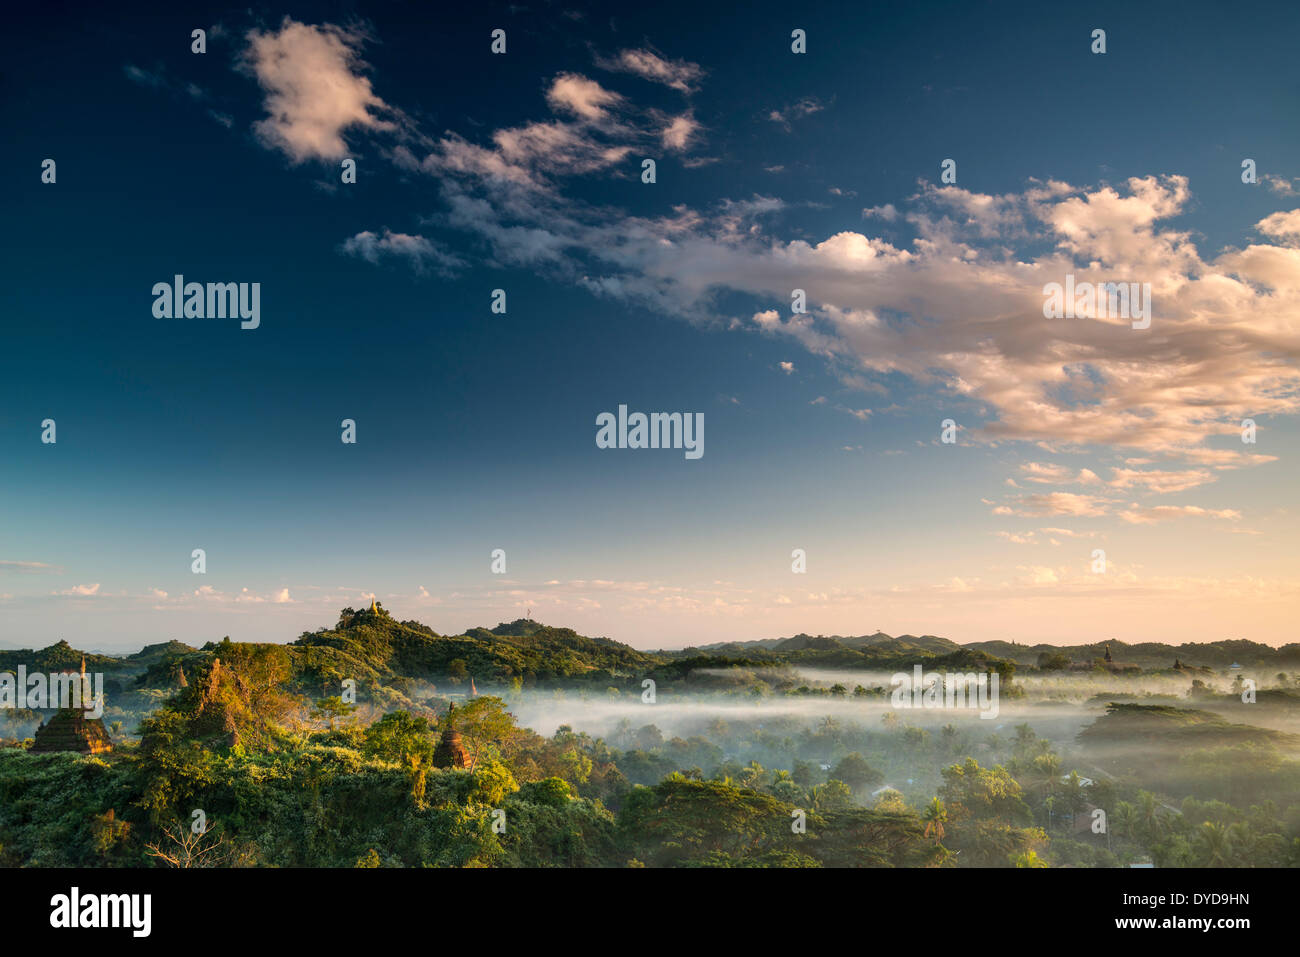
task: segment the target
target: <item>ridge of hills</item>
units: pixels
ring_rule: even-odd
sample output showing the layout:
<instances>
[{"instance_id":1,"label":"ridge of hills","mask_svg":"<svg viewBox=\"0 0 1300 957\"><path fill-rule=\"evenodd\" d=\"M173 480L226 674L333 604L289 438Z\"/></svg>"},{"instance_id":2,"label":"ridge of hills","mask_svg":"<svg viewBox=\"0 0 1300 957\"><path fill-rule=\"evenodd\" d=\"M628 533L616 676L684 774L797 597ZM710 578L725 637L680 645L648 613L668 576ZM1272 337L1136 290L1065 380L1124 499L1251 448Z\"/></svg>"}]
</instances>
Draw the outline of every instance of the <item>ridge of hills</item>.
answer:
<instances>
[{"instance_id":1,"label":"ridge of hills","mask_svg":"<svg viewBox=\"0 0 1300 957\"><path fill-rule=\"evenodd\" d=\"M908 634L895 637L881 632L875 634L849 637L800 634L784 638L762 639L744 642L728 642L693 647L693 652L715 654L744 654L759 650L781 653L809 650L830 650L843 647L857 650L881 648L899 652L913 651L928 654L949 654L966 647L948 639L930 635L916 636Z\"/></svg>"},{"instance_id":2,"label":"ridge of hills","mask_svg":"<svg viewBox=\"0 0 1300 957\"><path fill-rule=\"evenodd\" d=\"M728 657L739 656L786 655L798 652L833 652L837 650L884 653L946 656L965 650L1012 662L1021 667L1036 667L1040 655L1063 655L1075 662L1088 662L1102 658L1108 649L1114 660L1148 669L1168 669L1176 659L1189 666L1224 668L1236 663L1245 667L1278 666L1300 667L1300 643L1291 643L1277 648L1244 639L1235 639L1174 645L1158 642L1127 643L1117 639L1065 646L1042 643L1030 645L1000 640L981 641L962 644L934 635L890 635L879 631L868 635L854 636L797 634L789 637L709 644L685 649L683 653Z\"/></svg>"},{"instance_id":3,"label":"ridge of hills","mask_svg":"<svg viewBox=\"0 0 1300 957\"><path fill-rule=\"evenodd\" d=\"M1129 644L1116 640L1072 646L989 641L961 644L936 635L889 635L882 632L856 636L797 635L743 642L726 642L676 650L642 651L609 638L584 636L569 628L549 626L528 618L470 629L460 635L441 635L418 621L398 621L379 604L375 610L344 608L335 626L307 632L288 644L259 644L254 647L281 650L293 682L305 691L326 691L347 677L404 698L415 682L472 677L487 684L521 680L529 684L563 682L605 686L629 685L647 676L668 680L684 677L694 669L787 665L830 668L888 668L923 662L932 667L994 667L1009 674L1019 667L1035 667L1041 654L1059 654L1084 663L1103 657L1108 647L1115 661L1145 669L1168 670L1176 658L1189 667L1300 667L1300 643L1276 648L1245 640L1169 645L1161 643ZM87 670L105 673L110 688L175 687L181 669L190 674L237 645L228 638L197 648L176 640L150 644L124 657L85 652ZM41 650L0 650L0 671L67 671L79 668L83 653L63 639Z\"/></svg>"}]
</instances>

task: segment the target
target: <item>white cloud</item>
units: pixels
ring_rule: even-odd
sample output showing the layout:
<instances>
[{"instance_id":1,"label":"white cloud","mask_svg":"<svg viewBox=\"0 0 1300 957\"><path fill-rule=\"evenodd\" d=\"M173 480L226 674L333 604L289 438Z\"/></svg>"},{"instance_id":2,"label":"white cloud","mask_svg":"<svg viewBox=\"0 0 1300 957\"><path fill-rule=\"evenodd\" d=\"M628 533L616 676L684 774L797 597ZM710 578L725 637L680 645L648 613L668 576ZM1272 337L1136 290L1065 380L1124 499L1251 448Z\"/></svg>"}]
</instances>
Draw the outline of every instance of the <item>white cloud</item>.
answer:
<instances>
[{"instance_id":1,"label":"white cloud","mask_svg":"<svg viewBox=\"0 0 1300 957\"><path fill-rule=\"evenodd\" d=\"M562 73L554 79L547 93L547 102L557 111L569 112L590 123L604 123L611 119L610 109L615 108L622 102L622 96L603 88L600 84L581 75L572 73Z\"/></svg>"},{"instance_id":2,"label":"white cloud","mask_svg":"<svg viewBox=\"0 0 1300 957\"><path fill-rule=\"evenodd\" d=\"M690 114L674 117L671 121L662 131L661 136L663 144L666 148L676 151L681 151L686 149L691 139L698 131L699 125Z\"/></svg>"},{"instance_id":3,"label":"white cloud","mask_svg":"<svg viewBox=\"0 0 1300 957\"><path fill-rule=\"evenodd\" d=\"M1029 531L1022 533L1016 533L1005 531L997 531L995 535L1015 544L1030 545L1037 544L1035 533L1033 531Z\"/></svg>"},{"instance_id":4,"label":"white cloud","mask_svg":"<svg viewBox=\"0 0 1300 957\"><path fill-rule=\"evenodd\" d=\"M85 585L75 585L69 589L58 592L59 595L70 596L95 596L99 594L100 590L100 583L96 583Z\"/></svg>"},{"instance_id":5,"label":"white cloud","mask_svg":"<svg viewBox=\"0 0 1300 957\"><path fill-rule=\"evenodd\" d=\"M862 214L864 218L878 218L888 222L893 222L898 219L898 211L892 203L888 203L879 206L864 208Z\"/></svg>"},{"instance_id":6,"label":"white cloud","mask_svg":"<svg viewBox=\"0 0 1300 957\"><path fill-rule=\"evenodd\" d=\"M379 235L367 230L346 239L339 249L345 254L359 257L375 265L383 258L397 258L407 260L418 273L430 267L440 272L451 272L465 265L464 261L444 249L441 245L421 236L393 232L386 228Z\"/></svg>"},{"instance_id":7,"label":"white cloud","mask_svg":"<svg viewBox=\"0 0 1300 957\"><path fill-rule=\"evenodd\" d=\"M338 160L348 155L349 147L343 136L345 130L356 128L374 132L395 130L397 124L383 117L393 111L372 91L370 80L361 73L366 68L357 52L365 38L362 33L327 24L316 27L285 18L278 31L250 31L243 61L265 91L264 107L269 115L254 125L255 132L267 145L283 151L295 164L311 159Z\"/></svg>"},{"instance_id":8,"label":"white cloud","mask_svg":"<svg viewBox=\"0 0 1300 957\"><path fill-rule=\"evenodd\" d=\"M1300 208L1289 211L1280 211L1270 215L1256 224L1256 228L1265 235L1286 241L1288 245L1300 245Z\"/></svg>"},{"instance_id":9,"label":"white cloud","mask_svg":"<svg viewBox=\"0 0 1300 957\"><path fill-rule=\"evenodd\" d=\"M1021 464L1020 469L1024 480L1040 484L1082 484L1086 485L1100 484L1100 478L1088 468L1076 470L1060 464L1035 462L1031 461Z\"/></svg>"},{"instance_id":10,"label":"white cloud","mask_svg":"<svg viewBox=\"0 0 1300 957\"><path fill-rule=\"evenodd\" d=\"M1272 174L1264 174L1262 177L1263 182L1273 191L1282 195L1291 196L1300 194L1300 189L1297 188L1297 184L1300 184L1300 180L1294 180Z\"/></svg>"}]
</instances>

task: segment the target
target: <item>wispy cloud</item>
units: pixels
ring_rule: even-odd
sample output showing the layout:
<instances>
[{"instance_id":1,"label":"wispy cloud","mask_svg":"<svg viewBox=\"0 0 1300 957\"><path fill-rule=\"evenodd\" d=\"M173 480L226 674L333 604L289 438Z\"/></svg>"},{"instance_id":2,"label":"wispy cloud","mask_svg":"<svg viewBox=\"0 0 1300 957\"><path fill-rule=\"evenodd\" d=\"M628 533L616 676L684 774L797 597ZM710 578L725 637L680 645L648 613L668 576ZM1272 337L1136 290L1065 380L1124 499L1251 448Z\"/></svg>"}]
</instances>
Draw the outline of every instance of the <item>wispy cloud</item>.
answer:
<instances>
[{"instance_id":1,"label":"wispy cloud","mask_svg":"<svg viewBox=\"0 0 1300 957\"><path fill-rule=\"evenodd\" d=\"M1208 509L1197 506L1186 505L1140 506L1136 504L1118 513L1121 519L1131 524L1148 524L1185 518L1208 518L1220 520L1238 520L1242 514L1234 509Z\"/></svg>"},{"instance_id":2,"label":"wispy cloud","mask_svg":"<svg viewBox=\"0 0 1300 957\"><path fill-rule=\"evenodd\" d=\"M441 273L450 273L465 266L464 261L448 251L440 244L422 236L391 232L386 227L381 234L363 231L345 240L339 249L344 254L358 257L375 265L385 258L404 260L418 272L432 269Z\"/></svg>"},{"instance_id":3,"label":"wispy cloud","mask_svg":"<svg viewBox=\"0 0 1300 957\"><path fill-rule=\"evenodd\" d=\"M1063 492L1025 494L1014 498L1010 504L999 505L993 508L993 514L1032 517L1063 515L1083 517L1098 517L1107 513L1110 500L1094 495Z\"/></svg>"},{"instance_id":4,"label":"wispy cloud","mask_svg":"<svg viewBox=\"0 0 1300 957\"><path fill-rule=\"evenodd\" d=\"M695 92L705 72L698 64L683 60L668 59L649 49L627 49L610 58L596 57L596 64L607 71L630 73L650 81L662 84L685 93Z\"/></svg>"},{"instance_id":5,"label":"wispy cloud","mask_svg":"<svg viewBox=\"0 0 1300 957\"><path fill-rule=\"evenodd\" d=\"M821 112L826 108L825 104L813 97L807 97L783 108L771 110L766 117L769 121L782 126L788 130L791 129L793 121Z\"/></svg>"},{"instance_id":6,"label":"wispy cloud","mask_svg":"<svg viewBox=\"0 0 1300 957\"><path fill-rule=\"evenodd\" d=\"M0 560L0 574L5 573L29 574L36 573L56 573L61 570L48 563L36 561Z\"/></svg>"}]
</instances>

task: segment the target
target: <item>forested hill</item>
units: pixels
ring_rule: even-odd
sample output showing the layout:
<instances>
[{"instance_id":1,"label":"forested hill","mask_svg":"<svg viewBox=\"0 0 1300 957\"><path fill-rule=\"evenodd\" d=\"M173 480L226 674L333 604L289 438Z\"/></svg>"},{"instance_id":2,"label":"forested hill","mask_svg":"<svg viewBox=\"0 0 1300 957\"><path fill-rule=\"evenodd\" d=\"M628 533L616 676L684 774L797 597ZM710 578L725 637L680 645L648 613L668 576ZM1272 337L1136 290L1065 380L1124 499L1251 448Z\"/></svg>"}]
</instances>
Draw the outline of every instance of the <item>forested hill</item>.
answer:
<instances>
[{"instance_id":1,"label":"forested hill","mask_svg":"<svg viewBox=\"0 0 1300 957\"><path fill-rule=\"evenodd\" d=\"M1235 663L1250 668L1265 667L1294 668L1300 666L1300 644L1293 643L1277 648L1247 640L1231 640L1173 645L1155 642L1129 644L1115 639L1070 646L992 641L959 644L947 638L930 635L890 635L878 632L860 636L814 636L802 633L789 637L740 642L717 643L664 653L678 657L702 656L756 661L779 660L805 664L850 665L880 663L908 658L948 657L964 651L1013 662L1020 667L1036 667L1045 656L1062 656L1070 662L1084 664L1103 658L1109 648L1113 661L1147 670L1170 669L1176 660L1186 666L1222 669Z\"/></svg>"},{"instance_id":2,"label":"forested hill","mask_svg":"<svg viewBox=\"0 0 1300 957\"><path fill-rule=\"evenodd\" d=\"M1106 640L1076 646L1028 645L1002 641L975 642L965 646L1028 666L1036 663L1041 655L1059 653L1076 662L1087 662L1102 658L1108 649L1115 662L1134 665L1144 669L1168 669L1177 660L1184 665L1222 669L1236 663L1248 668L1270 667L1291 668L1300 666L1300 644L1292 643L1277 648L1251 641L1238 639L1173 645L1155 642L1131 644L1116 640Z\"/></svg>"},{"instance_id":3,"label":"forested hill","mask_svg":"<svg viewBox=\"0 0 1300 957\"><path fill-rule=\"evenodd\" d=\"M15 672L19 665L23 665L29 673L53 673L79 670L83 657L88 672L101 672L107 674L130 674L137 673L160 661L170 660L182 655L195 653L196 649L176 640L147 646L135 653L127 656L113 656L80 650L72 647L66 640L61 640L40 650L27 650L10 649L0 650L0 672Z\"/></svg>"},{"instance_id":4,"label":"forested hill","mask_svg":"<svg viewBox=\"0 0 1300 957\"><path fill-rule=\"evenodd\" d=\"M917 636L905 635L894 637L881 632L869 635L857 636L814 636L802 633L787 638L762 639L753 641L710 644L687 650L706 654L732 656L768 652L781 655L804 651L831 650L845 648L861 651L876 651L894 655L912 653L925 656L950 654L964 647L948 639L930 635Z\"/></svg>"},{"instance_id":5,"label":"forested hill","mask_svg":"<svg viewBox=\"0 0 1300 957\"><path fill-rule=\"evenodd\" d=\"M645 653L609 639L585 637L568 628L554 628L525 618L491 628L476 628L463 635L443 636L418 621L397 621L380 605L374 610L343 609L335 626L306 633L290 644L247 646L274 650L290 685L305 693L337 688L340 681L350 678L369 690L389 688L397 705L412 681L475 680L487 684L505 684L517 678L528 684L556 682L598 684L602 690L610 684L625 684L667 662L667 656ZM213 657L230 657L237 644L228 638L197 648L175 641L150 646L126 657L87 654L62 641L41 650L0 650L0 671L14 671L22 664L31 672L56 672L78 669L84 653L87 671L105 673L109 690L179 687L183 678L205 670Z\"/></svg>"},{"instance_id":6,"label":"forested hill","mask_svg":"<svg viewBox=\"0 0 1300 957\"><path fill-rule=\"evenodd\" d=\"M497 682L517 677L536 680L610 677L647 671L665 659L607 639L585 637L568 628L553 628L525 618L490 629L476 628L463 635L443 636L417 621L396 622L380 605L377 611L344 609L335 628L306 633L290 645L306 671L328 677L367 674L382 678L397 676L431 678L452 674Z\"/></svg>"}]
</instances>

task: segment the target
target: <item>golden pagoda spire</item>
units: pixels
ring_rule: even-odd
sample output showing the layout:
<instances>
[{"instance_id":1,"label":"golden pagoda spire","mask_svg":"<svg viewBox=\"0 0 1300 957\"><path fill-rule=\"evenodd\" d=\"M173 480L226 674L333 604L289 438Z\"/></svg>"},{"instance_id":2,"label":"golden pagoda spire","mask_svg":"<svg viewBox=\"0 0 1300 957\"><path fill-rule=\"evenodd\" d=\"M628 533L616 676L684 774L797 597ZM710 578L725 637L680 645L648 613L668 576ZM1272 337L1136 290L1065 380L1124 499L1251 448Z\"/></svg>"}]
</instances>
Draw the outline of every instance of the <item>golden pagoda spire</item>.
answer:
<instances>
[{"instance_id":1,"label":"golden pagoda spire","mask_svg":"<svg viewBox=\"0 0 1300 957\"><path fill-rule=\"evenodd\" d=\"M372 597L372 606L370 610L372 614L377 614L377 608L376 601L374 597Z\"/></svg>"}]
</instances>

